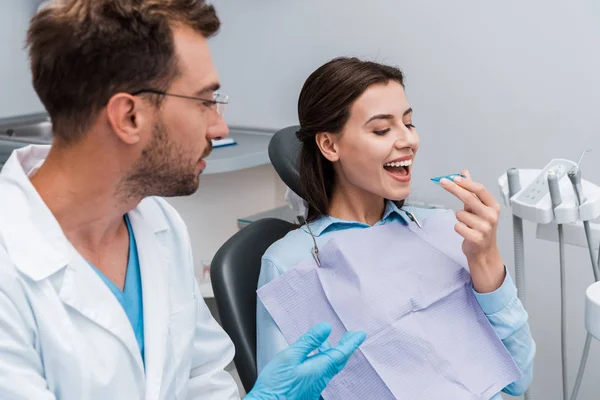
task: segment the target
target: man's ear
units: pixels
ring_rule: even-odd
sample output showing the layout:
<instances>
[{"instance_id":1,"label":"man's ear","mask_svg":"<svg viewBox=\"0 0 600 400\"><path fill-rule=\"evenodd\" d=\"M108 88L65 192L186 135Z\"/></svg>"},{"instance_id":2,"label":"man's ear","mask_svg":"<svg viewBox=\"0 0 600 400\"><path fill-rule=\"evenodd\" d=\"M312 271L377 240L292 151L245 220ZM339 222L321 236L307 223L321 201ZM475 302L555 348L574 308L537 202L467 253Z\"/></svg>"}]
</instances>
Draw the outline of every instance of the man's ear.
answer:
<instances>
[{"instance_id":1,"label":"man's ear","mask_svg":"<svg viewBox=\"0 0 600 400\"><path fill-rule=\"evenodd\" d=\"M135 97L127 93L118 93L111 98L106 106L106 110L108 121L114 133L124 142L128 144L137 144L142 138L141 134L144 130L143 128L150 122L149 117L149 106L144 104L141 99Z\"/></svg>"},{"instance_id":2,"label":"man's ear","mask_svg":"<svg viewBox=\"0 0 600 400\"><path fill-rule=\"evenodd\" d=\"M331 162L335 162L339 160L338 148L337 143L338 135L333 134L328 132L321 132L316 135L315 140L323 156Z\"/></svg>"}]
</instances>

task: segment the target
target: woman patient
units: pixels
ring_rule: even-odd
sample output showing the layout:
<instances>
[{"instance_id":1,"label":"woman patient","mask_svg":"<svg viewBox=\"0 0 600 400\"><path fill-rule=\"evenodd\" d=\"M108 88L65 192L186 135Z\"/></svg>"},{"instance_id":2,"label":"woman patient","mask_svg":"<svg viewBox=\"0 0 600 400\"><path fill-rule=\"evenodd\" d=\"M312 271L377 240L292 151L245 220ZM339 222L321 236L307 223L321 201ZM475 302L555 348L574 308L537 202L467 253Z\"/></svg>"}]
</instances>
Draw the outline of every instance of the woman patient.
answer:
<instances>
[{"instance_id":1,"label":"woman patient","mask_svg":"<svg viewBox=\"0 0 600 400\"><path fill-rule=\"evenodd\" d=\"M308 230L305 225L291 232L270 247L263 256L259 284L259 288L310 257L314 234L319 249L339 232L389 224L406 223L409 217L401 208L410 191L411 173L419 145L419 138L412 120L412 110L405 94L402 72L393 67L351 58L339 58L326 63L311 74L301 91L298 104L300 128L297 134L302 144L300 158L300 175L303 198L308 202ZM464 238L462 250L468 262L475 297L487 319L523 374L523 378L505 387L502 391L511 395L522 395L531 382L535 345L527 322L528 316L517 296L516 289L504 265L496 243L496 233L500 207L483 185L472 180L468 171L462 171L466 178L441 182L442 187L462 201L466 207L457 213L456 232ZM279 329L259 299L257 309L257 346L258 370L262 369L274 355L288 345ZM417 220L426 217L427 210L412 210ZM501 399L498 393L493 399Z\"/></svg>"}]
</instances>

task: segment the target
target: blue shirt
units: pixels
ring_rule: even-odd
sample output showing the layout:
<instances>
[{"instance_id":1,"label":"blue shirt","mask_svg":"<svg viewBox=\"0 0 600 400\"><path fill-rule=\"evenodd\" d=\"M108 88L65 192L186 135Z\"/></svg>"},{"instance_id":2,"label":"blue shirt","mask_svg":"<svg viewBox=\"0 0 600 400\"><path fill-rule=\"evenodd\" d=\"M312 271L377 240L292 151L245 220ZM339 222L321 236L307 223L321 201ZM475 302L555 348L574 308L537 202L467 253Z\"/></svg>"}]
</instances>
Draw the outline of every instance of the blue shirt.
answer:
<instances>
[{"instance_id":1,"label":"blue shirt","mask_svg":"<svg viewBox=\"0 0 600 400\"><path fill-rule=\"evenodd\" d=\"M129 253L127 269L125 280L124 290L122 291L99 270L90 263L92 267L102 279L117 299L123 308L132 326L140 351L142 359L144 363L144 333L142 292L140 267L136 243L129 219L126 214L125 219L129 235Z\"/></svg>"},{"instance_id":2,"label":"blue shirt","mask_svg":"<svg viewBox=\"0 0 600 400\"><path fill-rule=\"evenodd\" d=\"M528 315L517 296L516 288L507 270L505 280L499 289L491 293L481 294L474 291L474 295L494 330L505 346L524 375L522 379L505 387L502 392L515 396L523 394L531 383L533 372L533 361L537 347L531 336L528 322ZM304 226L289 233L270 247L263 256L261 270L258 284L259 288L312 256L310 250L314 245L313 240L305 225ZM280 351L289 346L272 318L258 298L257 307L257 366L259 371ZM369 228L369 225L353 221L347 221L327 216L310 223L310 228L315 237L318 247L322 247L336 233L344 230ZM408 220L405 213L397 208L393 202L388 202L382 219L375 224L376 226L391 223L407 224ZM408 209L420 220L436 210L416 209ZM490 400L502 400L500 392Z\"/></svg>"}]
</instances>

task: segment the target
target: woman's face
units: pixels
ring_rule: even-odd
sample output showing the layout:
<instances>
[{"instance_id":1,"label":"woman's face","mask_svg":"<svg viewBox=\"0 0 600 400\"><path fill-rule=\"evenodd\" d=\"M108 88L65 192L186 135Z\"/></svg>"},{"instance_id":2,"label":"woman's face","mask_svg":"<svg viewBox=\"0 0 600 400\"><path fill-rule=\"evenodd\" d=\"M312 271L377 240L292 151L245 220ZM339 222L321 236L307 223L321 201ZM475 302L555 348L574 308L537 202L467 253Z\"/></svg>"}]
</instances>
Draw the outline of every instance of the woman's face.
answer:
<instances>
[{"instance_id":1,"label":"woman's face","mask_svg":"<svg viewBox=\"0 0 600 400\"><path fill-rule=\"evenodd\" d=\"M322 134L317 139L324 156L334 163L337 176L337 186L396 201L404 199L409 196L412 165L419 146L419 138L415 128L412 124L412 112L402 85L395 81L391 81L386 84L376 84L368 88L352 105L349 119L341 133L336 135Z\"/></svg>"}]
</instances>

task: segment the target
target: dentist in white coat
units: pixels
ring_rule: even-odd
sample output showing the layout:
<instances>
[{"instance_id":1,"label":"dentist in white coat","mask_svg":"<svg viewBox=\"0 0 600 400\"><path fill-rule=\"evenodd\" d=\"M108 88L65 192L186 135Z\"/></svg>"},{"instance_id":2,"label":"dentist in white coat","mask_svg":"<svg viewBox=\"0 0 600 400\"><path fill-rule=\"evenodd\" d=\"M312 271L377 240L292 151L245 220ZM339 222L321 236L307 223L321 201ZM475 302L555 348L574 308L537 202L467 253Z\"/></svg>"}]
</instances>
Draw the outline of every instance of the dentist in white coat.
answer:
<instances>
[{"instance_id":1,"label":"dentist in white coat","mask_svg":"<svg viewBox=\"0 0 600 400\"><path fill-rule=\"evenodd\" d=\"M199 0L62 0L41 10L33 19L27 36L34 87L53 121L53 146L30 146L13 153L0 174L0 400L239 399L236 383L223 368L231 362L235 351L229 337L212 318L196 285L189 237L184 222L162 197L194 194L211 148L209 140L227 136L228 130L221 116L228 98L218 93L219 83L206 40L220 28L214 8ZM365 338L363 333L348 333L337 346L310 356L327 338L331 327L321 323L283 352L264 369L247 399L316 399L332 377L339 372Z\"/></svg>"}]
</instances>

